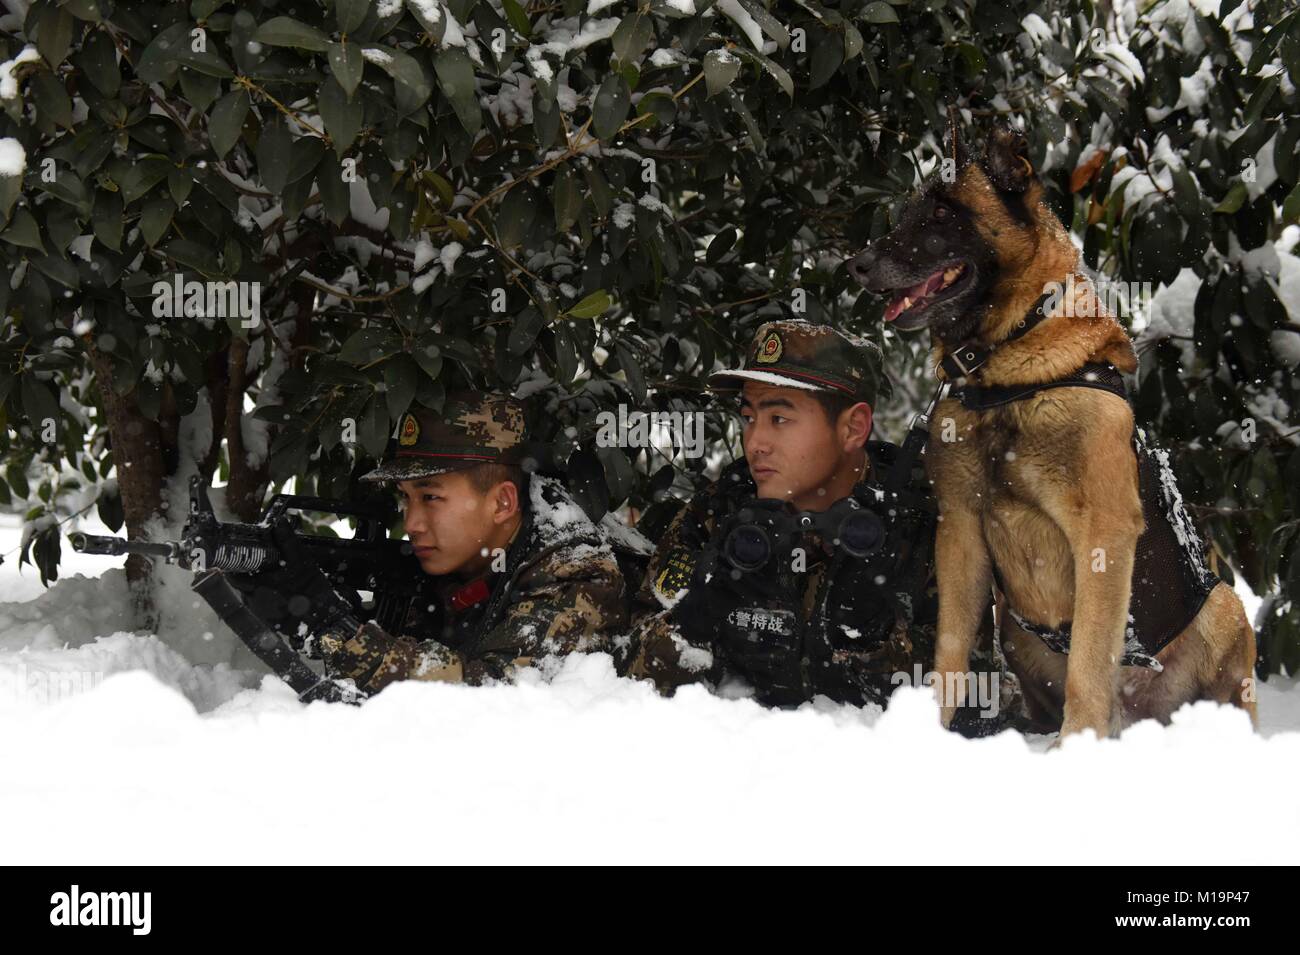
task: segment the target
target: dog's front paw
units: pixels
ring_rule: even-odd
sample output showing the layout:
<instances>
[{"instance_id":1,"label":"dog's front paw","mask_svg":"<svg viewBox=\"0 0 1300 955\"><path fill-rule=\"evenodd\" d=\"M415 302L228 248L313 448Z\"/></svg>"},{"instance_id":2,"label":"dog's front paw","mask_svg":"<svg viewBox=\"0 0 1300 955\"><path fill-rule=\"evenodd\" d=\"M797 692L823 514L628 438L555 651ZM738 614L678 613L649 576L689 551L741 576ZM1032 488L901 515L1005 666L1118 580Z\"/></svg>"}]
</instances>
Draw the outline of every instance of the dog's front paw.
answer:
<instances>
[{"instance_id":1,"label":"dog's front paw","mask_svg":"<svg viewBox=\"0 0 1300 955\"><path fill-rule=\"evenodd\" d=\"M1086 714L1072 713L1068 704L1056 746L1066 737L1087 730L1092 730L1098 739L1118 736L1118 727L1109 715L1098 713Z\"/></svg>"},{"instance_id":2,"label":"dog's front paw","mask_svg":"<svg viewBox=\"0 0 1300 955\"><path fill-rule=\"evenodd\" d=\"M938 671L930 675L930 684L940 708L941 725L948 729L957 710L964 702L965 680L960 672L950 672Z\"/></svg>"}]
</instances>

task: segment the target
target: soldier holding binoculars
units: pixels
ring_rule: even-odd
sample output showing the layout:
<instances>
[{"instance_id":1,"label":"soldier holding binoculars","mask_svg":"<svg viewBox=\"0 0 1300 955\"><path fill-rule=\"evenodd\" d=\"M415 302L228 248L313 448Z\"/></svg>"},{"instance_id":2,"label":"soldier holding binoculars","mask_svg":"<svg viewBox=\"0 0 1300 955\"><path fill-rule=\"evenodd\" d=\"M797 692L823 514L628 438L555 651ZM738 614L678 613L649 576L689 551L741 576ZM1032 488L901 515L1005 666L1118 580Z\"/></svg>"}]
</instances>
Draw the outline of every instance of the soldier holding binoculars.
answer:
<instances>
[{"instance_id":1,"label":"soldier holding binoculars","mask_svg":"<svg viewBox=\"0 0 1300 955\"><path fill-rule=\"evenodd\" d=\"M908 461L889 479L899 448L869 439L882 366L877 348L829 327L782 320L759 327L742 368L716 373L708 381L714 393L739 393L745 455L680 511L658 546L636 600L639 616L625 652L627 674L652 680L666 694L691 681L717 684L736 676L751 685L759 702L779 706L796 705L818 695L853 704L883 703L897 683L893 675L931 661L935 610L931 568L935 512L919 461Z\"/></svg>"}]
</instances>

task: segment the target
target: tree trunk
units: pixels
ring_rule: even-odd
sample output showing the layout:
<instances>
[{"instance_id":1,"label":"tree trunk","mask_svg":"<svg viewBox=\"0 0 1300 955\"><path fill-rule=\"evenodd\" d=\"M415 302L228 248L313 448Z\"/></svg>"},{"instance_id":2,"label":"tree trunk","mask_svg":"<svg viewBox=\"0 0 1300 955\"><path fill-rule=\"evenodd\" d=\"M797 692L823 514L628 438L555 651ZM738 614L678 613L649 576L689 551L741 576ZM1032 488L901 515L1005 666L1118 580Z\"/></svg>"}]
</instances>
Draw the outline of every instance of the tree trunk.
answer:
<instances>
[{"instance_id":1,"label":"tree trunk","mask_svg":"<svg viewBox=\"0 0 1300 955\"><path fill-rule=\"evenodd\" d=\"M128 537L134 540L145 537L145 524L159 513L164 475L159 425L142 414L134 399L134 388L124 396L116 393L113 384L112 360L90 343L90 351L97 386L108 421L113 456ZM132 554L126 561L126 575L132 590L135 621L139 629L156 630L157 616L152 594L153 568L150 559Z\"/></svg>"},{"instance_id":2,"label":"tree trunk","mask_svg":"<svg viewBox=\"0 0 1300 955\"><path fill-rule=\"evenodd\" d=\"M247 383L246 366L249 344L246 339L234 338L231 342L229 353L225 415L225 428L229 466L229 477L226 494L226 505L240 520L248 522L256 521L260 515L267 482L267 462L265 458L256 468L249 465L242 432L243 404Z\"/></svg>"},{"instance_id":3,"label":"tree trunk","mask_svg":"<svg viewBox=\"0 0 1300 955\"><path fill-rule=\"evenodd\" d=\"M228 348L225 352L217 351L207 359L205 368L206 380L212 427L212 439L208 450L199 464L199 474L206 482L211 483L219 461L221 444L224 439L228 390Z\"/></svg>"}]
</instances>

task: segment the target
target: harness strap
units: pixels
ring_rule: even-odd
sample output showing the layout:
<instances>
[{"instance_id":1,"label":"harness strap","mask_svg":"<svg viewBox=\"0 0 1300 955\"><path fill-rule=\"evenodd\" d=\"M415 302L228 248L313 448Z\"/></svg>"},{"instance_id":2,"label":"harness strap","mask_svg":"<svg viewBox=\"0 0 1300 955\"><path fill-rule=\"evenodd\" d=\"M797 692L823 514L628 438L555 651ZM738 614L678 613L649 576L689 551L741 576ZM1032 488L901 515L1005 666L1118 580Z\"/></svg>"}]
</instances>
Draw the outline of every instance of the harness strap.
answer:
<instances>
[{"instance_id":1,"label":"harness strap","mask_svg":"<svg viewBox=\"0 0 1300 955\"><path fill-rule=\"evenodd\" d=\"M965 385L953 389L953 396L968 410L981 411L1013 403L1027 398L1040 391L1060 387L1089 387L1113 393L1127 401L1128 393L1121 374L1111 365L1103 363L1089 363L1067 376L1053 381L1014 386L989 386Z\"/></svg>"},{"instance_id":2,"label":"harness strap","mask_svg":"<svg viewBox=\"0 0 1300 955\"><path fill-rule=\"evenodd\" d=\"M1007 609L1009 614L1021 629L1038 637L1054 652L1068 654L1070 644L1071 624L1067 622L1054 629L1028 621L1008 604ZM1163 666L1155 657L1136 647L1131 630L1126 632L1126 647L1120 661L1121 666L1136 666L1152 669L1158 672L1163 671Z\"/></svg>"},{"instance_id":3,"label":"harness strap","mask_svg":"<svg viewBox=\"0 0 1300 955\"><path fill-rule=\"evenodd\" d=\"M1061 387L1086 387L1106 391L1128 401L1128 394L1122 375L1110 364L1092 363L1083 366L1074 373L1053 381L1018 386L985 386L967 385L953 389L953 396L968 410L981 411L1010 404L1029 397L1043 390ZM1007 603L1007 611L1021 629L1038 637L1052 651L1065 654L1070 650L1071 625L1068 621L1055 629L1029 621ZM1126 646L1120 661L1121 666L1142 667L1159 671L1164 668L1155 657L1141 649L1129 627L1126 631ZM999 589L1006 596L1007 590L995 563L992 573Z\"/></svg>"}]
</instances>

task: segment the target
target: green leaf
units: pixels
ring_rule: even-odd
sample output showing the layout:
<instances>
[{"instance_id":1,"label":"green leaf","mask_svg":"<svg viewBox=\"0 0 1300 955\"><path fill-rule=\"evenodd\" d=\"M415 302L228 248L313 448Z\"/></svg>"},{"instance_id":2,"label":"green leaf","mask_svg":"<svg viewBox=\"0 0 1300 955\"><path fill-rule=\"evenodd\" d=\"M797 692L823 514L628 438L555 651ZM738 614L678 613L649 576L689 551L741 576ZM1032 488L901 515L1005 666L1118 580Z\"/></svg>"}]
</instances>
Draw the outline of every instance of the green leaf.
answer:
<instances>
[{"instance_id":1,"label":"green leaf","mask_svg":"<svg viewBox=\"0 0 1300 955\"><path fill-rule=\"evenodd\" d=\"M347 34L353 32L362 24L371 5L370 0L335 0L335 10L337 23L341 33Z\"/></svg>"},{"instance_id":2,"label":"green leaf","mask_svg":"<svg viewBox=\"0 0 1300 955\"><path fill-rule=\"evenodd\" d=\"M512 322L507 342L507 348L510 353L516 355L523 355L531 349L545 324L545 318L537 308L530 306L516 316Z\"/></svg>"},{"instance_id":3,"label":"green leaf","mask_svg":"<svg viewBox=\"0 0 1300 955\"><path fill-rule=\"evenodd\" d=\"M104 19L97 0L62 0L63 7L74 16L80 19L92 22L100 22Z\"/></svg>"},{"instance_id":4,"label":"green leaf","mask_svg":"<svg viewBox=\"0 0 1300 955\"><path fill-rule=\"evenodd\" d=\"M250 104L247 92L241 89L228 94L216 103L211 112L208 125L209 140L217 157L222 159L239 139Z\"/></svg>"},{"instance_id":5,"label":"green leaf","mask_svg":"<svg viewBox=\"0 0 1300 955\"><path fill-rule=\"evenodd\" d=\"M1248 197L1248 189L1241 180L1234 182L1225 197L1213 211L1219 213L1234 214L1239 210Z\"/></svg>"},{"instance_id":6,"label":"green leaf","mask_svg":"<svg viewBox=\"0 0 1300 955\"><path fill-rule=\"evenodd\" d=\"M720 49L708 51L704 58L703 66L708 98L728 88L740 73L741 65L740 59L729 51Z\"/></svg>"},{"instance_id":7,"label":"green leaf","mask_svg":"<svg viewBox=\"0 0 1300 955\"><path fill-rule=\"evenodd\" d=\"M638 12L622 17L611 38L614 55L621 63L629 63L641 54L653 34L652 22L649 16Z\"/></svg>"},{"instance_id":8,"label":"green leaf","mask_svg":"<svg viewBox=\"0 0 1300 955\"><path fill-rule=\"evenodd\" d=\"M14 214L8 228L0 234L0 239L11 244L36 250L41 252L45 251L40 235L40 230L34 218L26 208L18 208Z\"/></svg>"},{"instance_id":9,"label":"green leaf","mask_svg":"<svg viewBox=\"0 0 1300 955\"><path fill-rule=\"evenodd\" d=\"M1175 200L1181 216L1190 224L1195 223L1200 216L1200 194L1195 180L1185 165L1178 165L1171 168L1174 186Z\"/></svg>"},{"instance_id":10,"label":"green leaf","mask_svg":"<svg viewBox=\"0 0 1300 955\"><path fill-rule=\"evenodd\" d=\"M846 62L857 56L863 48L864 40L860 31L850 23L844 22L844 58Z\"/></svg>"},{"instance_id":11,"label":"green leaf","mask_svg":"<svg viewBox=\"0 0 1300 955\"><path fill-rule=\"evenodd\" d=\"M92 30L84 41L79 57L80 65L85 76L97 90L110 99L116 97L120 89L121 75L116 56L116 48L108 33L101 30Z\"/></svg>"},{"instance_id":12,"label":"green leaf","mask_svg":"<svg viewBox=\"0 0 1300 955\"><path fill-rule=\"evenodd\" d=\"M395 82L399 108L404 112L410 112L422 105L432 93L432 89L426 76L418 61L410 55L389 47L370 45L365 49L375 51L373 55L380 55L377 65L391 76ZM468 57L461 50L456 52L468 63ZM472 65L470 71L471 83L470 88L472 92Z\"/></svg>"},{"instance_id":13,"label":"green leaf","mask_svg":"<svg viewBox=\"0 0 1300 955\"><path fill-rule=\"evenodd\" d=\"M133 166L129 167L118 183L123 203L128 205L148 193L153 187L166 178L173 167L168 161L158 158L138 159Z\"/></svg>"},{"instance_id":14,"label":"green leaf","mask_svg":"<svg viewBox=\"0 0 1300 955\"><path fill-rule=\"evenodd\" d=\"M620 74L610 74L603 81L598 91L593 107L593 127L599 139L609 139L618 132L626 118L630 105L630 90L626 81Z\"/></svg>"},{"instance_id":15,"label":"green leaf","mask_svg":"<svg viewBox=\"0 0 1300 955\"><path fill-rule=\"evenodd\" d=\"M411 355L424 371L430 379L437 380L441 372L443 360L441 347L427 335L418 341L411 351Z\"/></svg>"},{"instance_id":16,"label":"green leaf","mask_svg":"<svg viewBox=\"0 0 1300 955\"><path fill-rule=\"evenodd\" d=\"M386 402L380 400L380 396L376 395L368 399L357 423L357 434L361 447L372 457L377 459L382 456L387 444L389 435L389 420Z\"/></svg>"},{"instance_id":17,"label":"green leaf","mask_svg":"<svg viewBox=\"0 0 1300 955\"><path fill-rule=\"evenodd\" d=\"M318 108L326 129L333 143L336 154L341 157L355 140L362 126L364 111L360 96L349 102L347 94L338 81L332 77L327 77L321 85L318 97Z\"/></svg>"},{"instance_id":18,"label":"green leaf","mask_svg":"<svg viewBox=\"0 0 1300 955\"><path fill-rule=\"evenodd\" d=\"M738 235L736 228L728 227L714 235L710 242L706 251L705 258L706 263L710 265L716 265L734 245Z\"/></svg>"},{"instance_id":19,"label":"green leaf","mask_svg":"<svg viewBox=\"0 0 1300 955\"><path fill-rule=\"evenodd\" d=\"M727 95L731 106L740 116L747 129L752 147L756 152L764 152L766 147L766 141L759 130L756 122L740 96L733 91L728 91Z\"/></svg>"},{"instance_id":20,"label":"green leaf","mask_svg":"<svg viewBox=\"0 0 1300 955\"><path fill-rule=\"evenodd\" d=\"M531 24L523 8L517 0L502 0L507 19L515 31L524 38L528 38L531 33Z\"/></svg>"},{"instance_id":21,"label":"green leaf","mask_svg":"<svg viewBox=\"0 0 1300 955\"><path fill-rule=\"evenodd\" d=\"M11 462L6 470L7 483L18 498L25 499L29 497L30 491L24 466L17 462Z\"/></svg>"},{"instance_id":22,"label":"green leaf","mask_svg":"<svg viewBox=\"0 0 1300 955\"><path fill-rule=\"evenodd\" d=\"M342 178L342 167L337 154L327 150L322 156L316 172L316 180L326 215L335 225L339 225L348 217L350 210L350 191L348 185Z\"/></svg>"},{"instance_id":23,"label":"green leaf","mask_svg":"<svg viewBox=\"0 0 1300 955\"><path fill-rule=\"evenodd\" d=\"M533 191L527 183L521 183L508 191L502 200L497 217L498 240L503 248L510 249L520 244L536 218L537 204Z\"/></svg>"},{"instance_id":24,"label":"green leaf","mask_svg":"<svg viewBox=\"0 0 1300 955\"><path fill-rule=\"evenodd\" d=\"M72 42L75 23L73 18L67 11L49 3L42 12L38 21L37 49L51 67L58 67L66 57Z\"/></svg>"},{"instance_id":25,"label":"green leaf","mask_svg":"<svg viewBox=\"0 0 1300 955\"><path fill-rule=\"evenodd\" d=\"M892 6L882 0L875 0L862 11L861 17L868 22L877 24L900 23L899 19Z\"/></svg>"},{"instance_id":26,"label":"green leaf","mask_svg":"<svg viewBox=\"0 0 1300 955\"><path fill-rule=\"evenodd\" d=\"M116 191L99 190L95 195L92 217L92 225L96 239L105 246L115 252L121 251L124 206L122 194Z\"/></svg>"},{"instance_id":27,"label":"green leaf","mask_svg":"<svg viewBox=\"0 0 1300 955\"><path fill-rule=\"evenodd\" d=\"M566 317L576 319L592 319L602 314L610 308L612 304L611 298L605 290L601 289L586 296L562 314Z\"/></svg>"},{"instance_id":28,"label":"green leaf","mask_svg":"<svg viewBox=\"0 0 1300 955\"><path fill-rule=\"evenodd\" d=\"M43 255L30 255L29 260L32 266L44 275L74 291L80 289L80 276L75 266L70 263L67 259L57 256L47 254Z\"/></svg>"},{"instance_id":29,"label":"green leaf","mask_svg":"<svg viewBox=\"0 0 1300 955\"><path fill-rule=\"evenodd\" d=\"M14 206L22 191L23 181L22 176L14 176L0 175L0 220L7 223Z\"/></svg>"},{"instance_id":30,"label":"green leaf","mask_svg":"<svg viewBox=\"0 0 1300 955\"><path fill-rule=\"evenodd\" d=\"M306 462L311 449L308 434L286 429L273 443L269 455L269 470L272 480L284 481L298 473Z\"/></svg>"},{"instance_id":31,"label":"green leaf","mask_svg":"<svg viewBox=\"0 0 1300 955\"><path fill-rule=\"evenodd\" d=\"M40 116L45 118L54 124L66 128L72 128L72 105L63 82L52 73L42 71L34 74L28 82L28 90Z\"/></svg>"},{"instance_id":32,"label":"green leaf","mask_svg":"<svg viewBox=\"0 0 1300 955\"><path fill-rule=\"evenodd\" d=\"M425 8L425 4L421 2L416 2L405 5L407 9L426 32L431 36L435 43L441 45L445 35L446 23L439 6L435 3L430 6L433 16L428 15Z\"/></svg>"},{"instance_id":33,"label":"green leaf","mask_svg":"<svg viewBox=\"0 0 1300 955\"><path fill-rule=\"evenodd\" d=\"M552 191L552 202L554 210L556 230L560 232L567 232L577 220L582 204L582 191L577 176L568 167L561 167L556 174Z\"/></svg>"},{"instance_id":34,"label":"green leaf","mask_svg":"<svg viewBox=\"0 0 1300 955\"><path fill-rule=\"evenodd\" d=\"M1259 72L1270 60L1279 42L1286 34L1287 30L1300 23L1300 9L1279 20L1257 44L1248 63L1246 72L1253 75Z\"/></svg>"},{"instance_id":35,"label":"green leaf","mask_svg":"<svg viewBox=\"0 0 1300 955\"><path fill-rule=\"evenodd\" d=\"M171 223L175 208L171 200L164 196L158 195L151 198L145 202L139 222L140 231L147 244L151 247L155 246L166 232Z\"/></svg>"},{"instance_id":36,"label":"green leaf","mask_svg":"<svg viewBox=\"0 0 1300 955\"><path fill-rule=\"evenodd\" d=\"M189 48L189 24L183 21L172 24L156 36L146 47L136 63L135 70L137 77L147 83L160 82L175 76L178 66L176 55L178 51Z\"/></svg>"},{"instance_id":37,"label":"green leaf","mask_svg":"<svg viewBox=\"0 0 1300 955\"><path fill-rule=\"evenodd\" d=\"M263 129L256 149L258 166L262 184L269 192L280 196L288 183L290 155L292 147L292 137L285 122L277 114Z\"/></svg>"},{"instance_id":38,"label":"green leaf","mask_svg":"<svg viewBox=\"0 0 1300 955\"><path fill-rule=\"evenodd\" d=\"M350 42L330 43L328 54L329 64L335 78L350 100L362 80L364 68L364 59L361 54L361 48L358 44Z\"/></svg>"},{"instance_id":39,"label":"green leaf","mask_svg":"<svg viewBox=\"0 0 1300 955\"><path fill-rule=\"evenodd\" d=\"M763 54L745 52L740 53L745 58L758 61L767 72L775 79L782 90L788 97L793 98L794 94L794 83L792 77L782 66Z\"/></svg>"},{"instance_id":40,"label":"green leaf","mask_svg":"<svg viewBox=\"0 0 1300 955\"><path fill-rule=\"evenodd\" d=\"M604 468L596 454L586 448L575 451L569 458L567 464L567 472L573 498L592 521L599 521L608 510L609 492L606 483Z\"/></svg>"},{"instance_id":41,"label":"green leaf","mask_svg":"<svg viewBox=\"0 0 1300 955\"><path fill-rule=\"evenodd\" d=\"M209 277L219 277L222 270L215 250L206 244L194 240L177 238L170 241L163 248L164 253L180 264L193 269Z\"/></svg>"},{"instance_id":42,"label":"green leaf","mask_svg":"<svg viewBox=\"0 0 1300 955\"><path fill-rule=\"evenodd\" d=\"M181 168L173 168L167 174L168 188L175 204L178 208L184 204L190 193L194 184L193 178L189 170Z\"/></svg>"},{"instance_id":43,"label":"green leaf","mask_svg":"<svg viewBox=\"0 0 1300 955\"><path fill-rule=\"evenodd\" d=\"M759 25L763 32L776 42L779 48L784 49L788 46L790 40L789 33L776 17L772 15L764 5L754 0L741 0L741 5Z\"/></svg>"},{"instance_id":44,"label":"green leaf","mask_svg":"<svg viewBox=\"0 0 1300 955\"><path fill-rule=\"evenodd\" d=\"M222 83L218 78L190 69L183 69L178 72L183 94L193 108L200 112L205 112L220 97L222 90Z\"/></svg>"},{"instance_id":45,"label":"green leaf","mask_svg":"<svg viewBox=\"0 0 1300 955\"><path fill-rule=\"evenodd\" d=\"M809 89L816 89L827 83L840 67L844 60L844 48L842 43L832 42L821 42L816 44L812 52L810 67Z\"/></svg>"},{"instance_id":46,"label":"green leaf","mask_svg":"<svg viewBox=\"0 0 1300 955\"><path fill-rule=\"evenodd\" d=\"M37 380L31 372L21 376L20 392L24 414L35 429L39 430L43 428L47 420L60 421L60 415L58 402L48 384Z\"/></svg>"},{"instance_id":47,"label":"green leaf","mask_svg":"<svg viewBox=\"0 0 1300 955\"><path fill-rule=\"evenodd\" d=\"M1300 224L1300 183L1287 195L1282 206L1282 225Z\"/></svg>"},{"instance_id":48,"label":"green leaf","mask_svg":"<svg viewBox=\"0 0 1300 955\"><path fill-rule=\"evenodd\" d=\"M235 74L229 65L217 54L210 49L205 48L201 53L193 48L193 42L192 38L175 51L175 61L178 65L208 76L220 79L232 79Z\"/></svg>"},{"instance_id":49,"label":"green leaf","mask_svg":"<svg viewBox=\"0 0 1300 955\"><path fill-rule=\"evenodd\" d=\"M110 493L108 489L101 488L96 504L99 517L110 530L115 533L120 530L124 522L124 511L121 498L119 493Z\"/></svg>"},{"instance_id":50,"label":"green leaf","mask_svg":"<svg viewBox=\"0 0 1300 955\"><path fill-rule=\"evenodd\" d=\"M620 340L615 342L615 348L618 359L634 401L639 404L644 404L647 399L647 388L644 375L635 352L630 346Z\"/></svg>"},{"instance_id":51,"label":"green leaf","mask_svg":"<svg viewBox=\"0 0 1300 955\"><path fill-rule=\"evenodd\" d=\"M357 365L370 363L397 353L401 347L401 339L388 329L373 327L356 330L345 342L338 352L338 358L342 361Z\"/></svg>"},{"instance_id":52,"label":"green leaf","mask_svg":"<svg viewBox=\"0 0 1300 955\"><path fill-rule=\"evenodd\" d=\"M400 353L384 364L384 375L387 410L390 420L397 420L409 407L415 395L420 376L418 367L410 356Z\"/></svg>"},{"instance_id":53,"label":"green leaf","mask_svg":"<svg viewBox=\"0 0 1300 955\"><path fill-rule=\"evenodd\" d=\"M439 86L449 101L462 126L471 136L475 136L481 127L482 117L476 91L473 64L463 50L451 47L436 54L434 61Z\"/></svg>"},{"instance_id":54,"label":"green leaf","mask_svg":"<svg viewBox=\"0 0 1300 955\"><path fill-rule=\"evenodd\" d=\"M331 44L326 34L317 29L288 16L278 16L261 25L254 36L257 41L268 45L289 47L316 52L325 52Z\"/></svg>"}]
</instances>

